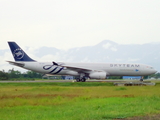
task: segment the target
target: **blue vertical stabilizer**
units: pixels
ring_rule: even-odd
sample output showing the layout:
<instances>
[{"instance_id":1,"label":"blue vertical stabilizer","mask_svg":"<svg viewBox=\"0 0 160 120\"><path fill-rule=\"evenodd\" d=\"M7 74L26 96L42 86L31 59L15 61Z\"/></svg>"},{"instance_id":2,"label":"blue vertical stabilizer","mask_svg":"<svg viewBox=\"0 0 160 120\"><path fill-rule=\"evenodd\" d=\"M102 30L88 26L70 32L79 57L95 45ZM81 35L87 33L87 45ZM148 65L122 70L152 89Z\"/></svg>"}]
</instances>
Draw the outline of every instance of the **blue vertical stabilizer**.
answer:
<instances>
[{"instance_id":1,"label":"blue vertical stabilizer","mask_svg":"<svg viewBox=\"0 0 160 120\"><path fill-rule=\"evenodd\" d=\"M12 53L15 60L16 61L36 61L32 59L18 46L15 42L8 42L9 45Z\"/></svg>"}]
</instances>

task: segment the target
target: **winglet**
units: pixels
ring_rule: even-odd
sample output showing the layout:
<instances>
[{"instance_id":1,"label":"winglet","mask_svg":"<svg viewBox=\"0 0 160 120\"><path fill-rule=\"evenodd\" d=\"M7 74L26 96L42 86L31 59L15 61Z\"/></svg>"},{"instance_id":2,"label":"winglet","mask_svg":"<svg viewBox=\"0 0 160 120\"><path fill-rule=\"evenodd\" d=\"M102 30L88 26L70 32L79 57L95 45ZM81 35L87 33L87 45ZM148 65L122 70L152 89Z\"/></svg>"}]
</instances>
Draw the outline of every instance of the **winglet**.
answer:
<instances>
[{"instance_id":1,"label":"winglet","mask_svg":"<svg viewBox=\"0 0 160 120\"><path fill-rule=\"evenodd\" d=\"M15 60L16 61L24 61L28 62L28 61L32 62L30 61L36 61L32 59L18 46L15 42L8 42L9 45L12 53Z\"/></svg>"}]
</instances>

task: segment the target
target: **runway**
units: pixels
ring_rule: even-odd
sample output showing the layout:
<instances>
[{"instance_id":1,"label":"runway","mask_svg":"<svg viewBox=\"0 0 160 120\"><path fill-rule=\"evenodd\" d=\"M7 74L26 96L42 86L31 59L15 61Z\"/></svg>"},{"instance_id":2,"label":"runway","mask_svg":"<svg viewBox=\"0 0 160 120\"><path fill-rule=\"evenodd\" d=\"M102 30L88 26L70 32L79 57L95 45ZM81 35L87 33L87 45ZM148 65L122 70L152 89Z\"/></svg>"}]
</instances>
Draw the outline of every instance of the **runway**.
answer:
<instances>
[{"instance_id":1,"label":"runway","mask_svg":"<svg viewBox=\"0 0 160 120\"><path fill-rule=\"evenodd\" d=\"M37 82L41 83L45 83L46 81L46 83L57 82L76 82L76 80L35 80L31 81L0 81L0 83L39 83ZM140 80L138 80L86 80L86 82L134 82L132 81L136 82Z\"/></svg>"}]
</instances>

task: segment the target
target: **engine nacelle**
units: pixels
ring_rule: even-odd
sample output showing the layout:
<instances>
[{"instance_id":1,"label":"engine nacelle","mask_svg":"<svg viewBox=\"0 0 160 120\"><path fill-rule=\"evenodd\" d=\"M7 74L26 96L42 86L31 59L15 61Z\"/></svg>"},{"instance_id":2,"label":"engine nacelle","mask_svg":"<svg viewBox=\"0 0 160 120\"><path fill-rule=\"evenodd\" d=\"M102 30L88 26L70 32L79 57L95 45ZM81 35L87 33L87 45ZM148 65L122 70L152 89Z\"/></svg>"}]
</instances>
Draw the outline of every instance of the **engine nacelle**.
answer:
<instances>
[{"instance_id":1,"label":"engine nacelle","mask_svg":"<svg viewBox=\"0 0 160 120\"><path fill-rule=\"evenodd\" d=\"M99 72L93 72L89 74L89 77L92 79L105 79L107 74L106 72L101 71Z\"/></svg>"}]
</instances>

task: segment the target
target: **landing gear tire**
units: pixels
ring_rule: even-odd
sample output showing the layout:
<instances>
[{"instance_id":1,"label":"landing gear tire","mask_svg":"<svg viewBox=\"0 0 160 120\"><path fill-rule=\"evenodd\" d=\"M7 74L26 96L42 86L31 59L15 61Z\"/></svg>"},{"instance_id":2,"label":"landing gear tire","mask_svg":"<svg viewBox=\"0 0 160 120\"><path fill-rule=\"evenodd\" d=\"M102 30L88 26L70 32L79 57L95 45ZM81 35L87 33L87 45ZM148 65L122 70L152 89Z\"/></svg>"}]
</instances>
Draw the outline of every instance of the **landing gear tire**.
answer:
<instances>
[{"instance_id":1,"label":"landing gear tire","mask_svg":"<svg viewBox=\"0 0 160 120\"><path fill-rule=\"evenodd\" d=\"M141 77L140 81L143 82L143 79Z\"/></svg>"},{"instance_id":2,"label":"landing gear tire","mask_svg":"<svg viewBox=\"0 0 160 120\"><path fill-rule=\"evenodd\" d=\"M86 80L87 79L83 78L82 77L81 82L85 82Z\"/></svg>"},{"instance_id":3,"label":"landing gear tire","mask_svg":"<svg viewBox=\"0 0 160 120\"><path fill-rule=\"evenodd\" d=\"M80 79L78 78L77 77L76 82L80 82Z\"/></svg>"},{"instance_id":4,"label":"landing gear tire","mask_svg":"<svg viewBox=\"0 0 160 120\"><path fill-rule=\"evenodd\" d=\"M143 81L143 77L144 79L143 75L140 80L142 83Z\"/></svg>"},{"instance_id":5,"label":"landing gear tire","mask_svg":"<svg viewBox=\"0 0 160 120\"><path fill-rule=\"evenodd\" d=\"M80 78L82 79L78 78L77 77L76 82L85 82L87 80L84 78Z\"/></svg>"}]
</instances>

